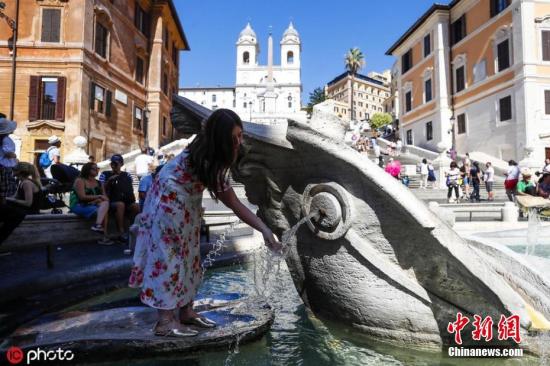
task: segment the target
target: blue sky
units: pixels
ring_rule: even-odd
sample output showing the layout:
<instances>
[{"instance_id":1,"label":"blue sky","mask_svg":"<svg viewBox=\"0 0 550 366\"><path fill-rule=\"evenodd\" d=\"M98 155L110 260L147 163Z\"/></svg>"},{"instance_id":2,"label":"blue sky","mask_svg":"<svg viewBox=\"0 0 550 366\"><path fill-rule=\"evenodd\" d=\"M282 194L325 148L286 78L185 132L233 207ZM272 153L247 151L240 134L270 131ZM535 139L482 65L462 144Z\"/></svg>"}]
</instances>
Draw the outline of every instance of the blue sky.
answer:
<instances>
[{"instance_id":1,"label":"blue sky","mask_svg":"<svg viewBox=\"0 0 550 366\"><path fill-rule=\"evenodd\" d=\"M261 52L259 60L262 65L267 63L267 41L269 26L273 26L275 64L279 63L279 42L291 18L300 35L302 43L302 81L303 85L302 102L307 103L310 93L315 87L322 86L344 71L343 59L346 51L353 47L359 47L365 55L366 65L360 72L381 71L392 67L393 57L385 56L385 51L433 4L434 0L353 0L349 1L321 0L274 0L270 1L254 0L174 0L176 7L192 51L182 52L180 59L180 86L233 86L235 81L236 43L239 33L249 20L259 39Z\"/></svg>"}]
</instances>

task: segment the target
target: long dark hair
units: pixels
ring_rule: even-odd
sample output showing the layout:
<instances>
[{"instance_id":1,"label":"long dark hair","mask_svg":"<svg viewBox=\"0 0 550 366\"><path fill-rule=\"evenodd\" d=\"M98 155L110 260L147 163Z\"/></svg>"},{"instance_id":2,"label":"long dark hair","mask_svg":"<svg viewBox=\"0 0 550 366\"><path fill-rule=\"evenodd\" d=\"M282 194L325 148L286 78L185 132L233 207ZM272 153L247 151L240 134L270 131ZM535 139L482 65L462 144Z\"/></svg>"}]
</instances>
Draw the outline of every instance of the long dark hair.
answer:
<instances>
[{"instance_id":1,"label":"long dark hair","mask_svg":"<svg viewBox=\"0 0 550 366\"><path fill-rule=\"evenodd\" d=\"M233 154L234 148L234 143L232 133L235 126L243 127L241 120L236 113L228 109L218 109L211 114L200 132L188 147L191 168L208 190L212 198L217 199L217 192L223 188L224 181L230 167L235 160Z\"/></svg>"},{"instance_id":2,"label":"long dark hair","mask_svg":"<svg viewBox=\"0 0 550 366\"><path fill-rule=\"evenodd\" d=\"M97 164L95 163L88 162L83 165L80 172L79 177L84 179L88 179L91 173L92 168Z\"/></svg>"}]
</instances>

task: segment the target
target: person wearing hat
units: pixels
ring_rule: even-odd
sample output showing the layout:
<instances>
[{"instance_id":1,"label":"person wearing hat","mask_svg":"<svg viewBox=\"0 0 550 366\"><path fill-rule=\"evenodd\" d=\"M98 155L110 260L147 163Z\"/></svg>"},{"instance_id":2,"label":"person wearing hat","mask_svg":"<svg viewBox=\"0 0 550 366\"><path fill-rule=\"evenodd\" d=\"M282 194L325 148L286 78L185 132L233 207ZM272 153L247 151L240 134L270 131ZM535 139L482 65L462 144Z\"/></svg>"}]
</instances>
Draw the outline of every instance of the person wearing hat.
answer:
<instances>
[{"instance_id":1,"label":"person wearing hat","mask_svg":"<svg viewBox=\"0 0 550 366\"><path fill-rule=\"evenodd\" d=\"M13 172L13 168L16 166L17 162L15 151L15 143L9 136L16 128L16 122L4 118L0 118L0 195L0 204L5 203L6 198L15 194L17 188Z\"/></svg>"},{"instance_id":2,"label":"person wearing hat","mask_svg":"<svg viewBox=\"0 0 550 366\"><path fill-rule=\"evenodd\" d=\"M49 178L53 178L51 172L51 167L53 164L57 164L61 163L60 155L61 155L60 151L61 141L56 135L53 135L48 138L48 143L50 146L46 151L49 162L49 165L44 165L40 162L40 167L44 170L44 174Z\"/></svg>"},{"instance_id":3,"label":"person wearing hat","mask_svg":"<svg viewBox=\"0 0 550 366\"><path fill-rule=\"evenodd\" d=\"M119 235L118 234L117 240L123 243L128 242L128 235L125 231L125 216L128 215L131 223L140 210L136 200L133 188L133 179L131 175L121 169L124 164L124 160L121 154L115 154L110 158L112 171L106 171L101 174L99 180L102 184L103 188L109 199L111 210L115 211L116 222Z\"/></svg>"},{"instance_id":4,"label":"person wearing hat","mask_svg":"<svg viewBox=\"0 0 550 366\"><path fill-rule=\"evenodd\" d=\"M521 174L522 178L518 183L516 187L517 191L516 194L519 195L535 195L536 191L536 188L534 183L531 178L532 178L532 174L529 168L525 168L521 170Z\"/></svg>"}]
</instances>

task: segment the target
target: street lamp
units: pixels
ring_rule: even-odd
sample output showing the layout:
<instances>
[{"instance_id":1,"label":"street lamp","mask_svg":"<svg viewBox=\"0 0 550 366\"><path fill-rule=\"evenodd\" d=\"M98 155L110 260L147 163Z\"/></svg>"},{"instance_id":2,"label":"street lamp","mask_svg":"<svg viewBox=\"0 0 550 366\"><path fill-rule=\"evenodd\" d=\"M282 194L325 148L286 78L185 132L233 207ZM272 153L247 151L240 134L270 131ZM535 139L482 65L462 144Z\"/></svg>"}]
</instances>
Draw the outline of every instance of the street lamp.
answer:
<instances>
[{"instance_id":1,"label":"street lamp","mask_svg":"<svg viewBox=\"0 0 550 366\"><path fill-rule=\"evenodd\" d=\"M17 32L17 28L19 12L19 0L16 0L15 20L11 18L4 13L6 6L5 2L1 1L0 4L0 18L4 19L12 30L12 77L11 84L10 107L10 120L14 120L14 111L15 89L16 60L16 56Z\"/></svg>"},{"instance_id":2,"label":"street lamp","mask_svg":"<svg viewBox=\"0 0 550 366\"><path fill-rule=\"evenodd\" d=\"M149 148L148 133L148 124L150 116L151 111L150 110L147 106L144 110L144 119L143 123L144 135L144 143L146 148Z\"/></svg>"},{"instance_id":3,"label":"street lamp","mask_svg":"<svg viewBox=\"0 0 550 366\"><path fill-rule=\"evenodd\" d=\"M452 140L451 145L451 159L454 160L455 160L457 154L456 149L456 145L455 126L456 118L454 114L450 117L451 128L449 131L449 133L453 134L451 136Z\"/></svg>"}]
</instances>

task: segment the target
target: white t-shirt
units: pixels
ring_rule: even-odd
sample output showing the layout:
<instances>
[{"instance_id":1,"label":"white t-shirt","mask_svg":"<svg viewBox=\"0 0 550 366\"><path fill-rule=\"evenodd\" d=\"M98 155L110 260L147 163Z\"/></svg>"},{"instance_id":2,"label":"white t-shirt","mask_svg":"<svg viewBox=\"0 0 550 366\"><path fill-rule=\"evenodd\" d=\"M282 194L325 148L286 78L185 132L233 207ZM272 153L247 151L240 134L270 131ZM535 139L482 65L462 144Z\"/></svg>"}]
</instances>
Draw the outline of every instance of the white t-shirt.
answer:
<instances>
[{"instance_id":1,"label":"white t-shirt","mask_svg":"<svg viewBox=\"0 0 550 366\"><path fill-rule=\"evenodd\" d=\"M12 139L8 136L7 136L5 137L4 137L0 151L0 166L2 167L11 168L15 167L17 163L17 159L13 158L6 158L5 155L7 153L15 153L15 144Z\"/></svg>"},{"instance_id":2,"label":"white t-shirt","mask_svg":"<svg viewBox=\"0 0 550 366\"><path fill-rule=\"evenodd\" d=\"M420 174L423 175L428 175L429 171L428 173L428 165L425 163L421 163L420 168Z\"/></svg>"},{"instance_id":3,"label":"white t-shirt","mask_svg":"<svg viewBox=\"0 0 550 366\"><path fill-rule=\"evenodd\" d=\"M519 179L520 171L521 170L517 167L519 166L511 165L513 166L509 166L507 172L506 180L515 180Z\"/></svg>"},{"instance_id":4,"label":"white t-shirt","mask_svg":"<svg viewBox=\"0 0 550 366\"><path fill-rule=\"evenodd\" d=\"M447 174L449 178L449 182L452 183L456 183L460 174L460 170L457 168L453 168L448 171Z\"/></svg>"},{"instance_id":5,"label":"white t-shirt","mask_svg":"<svg viewBox=\"0 0 550 366\"><path fill-rule=\"evenodd\" d=\"M485 178L484 178L486 182L494 182L494 169L491 165L489 168L487 168L484 174L485 176Z\"/></svg>"},{"instance_id":6,"label":"white t-shirt","mask_svg":"<svg viewBox=\"0 0 550 366\"><path fill-rule=\"evenodd\" d=\"M48 151L48 156L51 162L52 162L48 168L44 169L44 171L45 175L49 178L53 178L51 174L51 166L56 163L54 163L54 157L60 157L60 149L55 146L50 146L47 151Z\"/></svg>"},{"instance_id":7,"label":"white t-shirt","mask_svg":"<svg viewBox=\"0 0 550 366\"><path fill-rule=\"evenodd\" d=\"M145 154L141 154L135 158L135 167L136 175L141 176L143 176L149 174L149 165L153 163L154 159L152 156Z\"/></svg>"}]
</instances>

